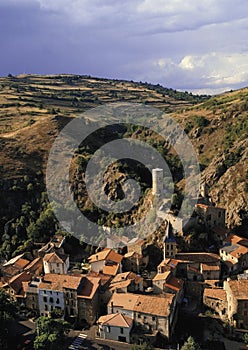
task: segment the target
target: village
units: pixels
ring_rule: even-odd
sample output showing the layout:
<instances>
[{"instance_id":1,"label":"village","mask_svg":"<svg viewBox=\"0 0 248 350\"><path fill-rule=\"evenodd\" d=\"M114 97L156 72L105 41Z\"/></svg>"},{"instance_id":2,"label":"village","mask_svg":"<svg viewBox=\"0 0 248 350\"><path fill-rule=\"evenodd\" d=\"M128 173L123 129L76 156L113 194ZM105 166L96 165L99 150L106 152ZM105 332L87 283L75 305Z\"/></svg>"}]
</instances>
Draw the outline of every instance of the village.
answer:
<instances>
[{"instance_id":1,"label":"village","mask_svg":"<svg viewBox=\"0 0 248 350\"><path fill-rule=\"evenodd\" d=\"M105 247L97 247L94 252L85 255L75 252L81 249L79 244L75 251L71 248L66 235L55 235L50 242L43 244L34 251L21 254L8 261L2 261L0 266L1 276L0 286L19 304L24 316L28 318L35 318L39 316L48 316L55 311L70 322L75 329L94 329L94 339L101 339L119 344L146 344L159 348L167 348L168 344L176 344L178 350L190 334L180 326L180 315L204 315L217 320L226 328L227 335L241 340L248 327L248 239L238 235L225 227L225 209L214 206L209 197L206 185L202 184L200 197L195 207L192 225L200 224L205 230L205 234L214 237L214 245L205 251L189 252L178 251L177 237L184 235L182 222L171 213L165 213L161 207L157 214L166 222L161 251L161 260L158 256L158 263L151 263L152 258L147 249L147 243L145 238L136 237L131 239L125 236L119 237L110 233L106 235ZM156 169L153 173L153 194L159 196L164 187L160 184L161 169ZM70 344L69 349L79 349L81 343L83 347L84 336ZM217 334L213 333L209 341L219 341ZM76 238L74 244L78 245Z\"/></svg>"}]
</instances>

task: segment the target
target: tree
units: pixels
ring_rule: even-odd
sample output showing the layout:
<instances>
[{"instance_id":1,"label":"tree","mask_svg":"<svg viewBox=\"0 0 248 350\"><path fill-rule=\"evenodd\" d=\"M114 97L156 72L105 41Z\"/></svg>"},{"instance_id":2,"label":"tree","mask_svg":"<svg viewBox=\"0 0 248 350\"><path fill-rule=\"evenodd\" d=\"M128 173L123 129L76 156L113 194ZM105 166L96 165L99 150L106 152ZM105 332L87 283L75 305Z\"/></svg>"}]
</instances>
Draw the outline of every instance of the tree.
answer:
<instances>
[{"instance_id":1,"label":"tree","mask_svg":"<svg viewBox=\"0 0 248 350\"><path fill-rule=\"evenodd\" d=\"M16 318L17 308L16 304L15 302L11 300L10 296L2 289L0 289L0 349L7 349L9 348L8 343L10 336L9 338L10 333L12 336L13 334L11 331L11 325L12 321Z\"/></svg>"},{"instance_id":2,"label":"tree","mask_svg":"<svg viewBox=\"0 0 248 350\"><path fill-rule=\"evenodd\" d=\"M64 342L66 334L69 332L69 323L61 319L52 318L52 317L41 316L37 319L36 324L37 335L34 342L34 350L55 350L63 347Z\"/></svg>"},{"instance_id":3,"label":"tree","mask_svg":"<svg viewBox=\"0 0 248 350\"><path fill-rule=\"evenodd\" d=\"M195 342L194 338L190 336L184 344L182 348L180 349L183 350L201 350L199 344Z\"/></svg>"},{"instance_id":4,"label":"tree","mask_svg":"<svg viewBox=\"0 0 248 350\"><path fill-rule=\"evenodd\" d=\"M134 344L131 346L131 350L152 350L153 348L149 345L147 343L143 342L142 344Z\"/></svg>"}]
</instances>

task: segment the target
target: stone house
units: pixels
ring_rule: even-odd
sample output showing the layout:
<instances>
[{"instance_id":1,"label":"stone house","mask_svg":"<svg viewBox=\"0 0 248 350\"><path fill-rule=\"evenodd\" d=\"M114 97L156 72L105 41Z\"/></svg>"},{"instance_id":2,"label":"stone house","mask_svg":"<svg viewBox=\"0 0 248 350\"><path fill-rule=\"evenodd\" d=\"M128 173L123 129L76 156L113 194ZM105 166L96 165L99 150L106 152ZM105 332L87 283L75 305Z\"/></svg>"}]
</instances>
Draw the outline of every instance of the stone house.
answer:
<instances>
[{"instance_id":1,"label":"stone house","mask_svg":"<svg viewBox=\"0 0 248 350\"><path fill-rule=\"evenodd\" d=\"M170 338L173 332L177 318L177 311L175 295L171 294L164 294L161 296L142 295L127 293L114 293L108 304L108 314L115 313L122 313L133 319L135 325L141 327L148 332L152 333L158 331L168 339Z\"/></svg>"},{"instance_id":2,"label":"stone house","mask_svg":"<svg viewBox=\"0 0 248 350\"><path fill-rule=\"evenodd\" d=\"M219 317L224 321L228 320L227 319L227 311L228 307L226 291L221 288L205 288L203 294L203 304L208 308L212 310L219 315Z\"/></svg>"},{"instance_id":3,"label":"stone house","mask_svg":"<svg viewBox=\"0 0 248 350\"><path fill-rule=\"evenodd\" d=\"M118 314L111 314L103 316L100 317L97 322L98 326L98 330L97 334L100 338L130 343L130 334L133 324L133 320L129 317L124 314L120 313L116 313Z\"/></svg>"},{"instance_id":4,"label":"stone house","mask_svg":"<svg viewBox=\"0 0 248 350\"><path fill-rule=\"evenodd\" d=\"M248 268L248 239L234 234L229 234L224 241L224 244L222 248L220 248L220 255L225 267L226 277L233 273L241 272Z\"/></svg>"},{"instance_id":5,"label":"stone house","mask_svg":"<svg viewBox=\"0 0 248 350\"><path fill-rule=\"evenodd\" d=\"M90 266L90 270L98 273L102 273L107 275L114 276L118 273L122 272L122 262L123 256L115 252L114 250L106 248L100 252L97 253L90 256L89 259Z\"/></svg>"},{"instance_id":6,"label":"stone house","mask_svg":"<svg viewBox=\"0 0 248 350\"><path fill-rule=\"evenodd\" d=\"M128 292L143 292L143 278L140 276L134 273L129 271L130 272L121 273L115 276L112 280L110 284L109 289L112 293L117 292L127 293Z\"/></svg>"},{"instance_id":7,"label":"stone house","mask_svg":"<svg viewBox=\"0 0 248 350\"><path fill-rule=\"evenodd\" d=\"M25 258L24 255L24 253L13 258L2 265L1 269L1 273L3 277L2 280L6 282L6 281L14 276L19 274L24 271L25 267L29 265L30 261Z\"/></svg>"},{"instance_id":8,"label":"stone house","mask_svg":"<svg viewBox=\"0 0 248 350\"><path fill-rule=\"evenodd\" d=\"M70 317L80 324L83 323L93 324L96 320L98 308L98 292L100 281L100 279L96 277L91 277L79 275L46 274L46 275L40 278L36 278L24 285L26 306L32 310L36 311L40 316L47 316L55 309L60 310L66 317Z\"/></svg>"},{"instance_id":9,"label":"stone house","mask_svg":"<svg viewBox=\"0 0 248 350\"><path fill-rule=\"evenodd\" d=\"M135 252L142 256L143 255L143 251L145 247L145 241L142 239L138 237L136 237L132 239L127 243L127 249L128 253Z\"/></svg>"},{"instance_id":10,"label":"stone house","mask_svg":"<svg viewBox=\"0 0 248 350\"><path fill-rule=\"evenodd\" d=\"M164 285L171 274L171 271L167 271L165 272L156 274L152 281L153 289L153 291L155 294L159 294L163 293L164 289Z\"/></svg>"},{"instance_id":11,"label":"stone house","mask_svg":"<svg viewBox=\"0 0 248 350\"><path fill-rule=\"evenodd\" d=\"M17 302L22 303L24 302L24 298L25 294L24 293L23 282L27 282L31 280L32 276L28 273L24 271L19 274L14 276L10 279L9 278L8 282L3 284L2 287L3 288L10 294L12 298L16 300Z\"/></svg>"},{"instance_id":12,"label":"stone house","mask_svg":"<svg viewBox=\"0 0 248 350\"><path fill-rule=\"evenodd\" d=\"M44 271L46 275L47 274L53 273L56 274L67 274L69 267L69 256L67 255L53 252L53 253L46 254L43 258Z\"/></svg>"},{"instance_id":13,"label":"stone house","mask_svg":"<svg viewBox=\"0 0 248 350\"><path fill-rule=\"evenodd\" d=\"M127 252L124 256L122 263L123 267L123 271L131 271L136 273L140 273L141 269L146 267L148 263L149 259L149 257L145 258L141 255L134 251L130 252Z\"/></svg>"},{"instance_id":14,"label":"stone house","mask_svg":"<svg viewBox=\"0 0 248 350\"><path fill-rule=\"evenodd\" d=\"M240 280L230 280L224 281L223 289L226 291L228 308L227 310L228 320L235 328L248 329L248 279L242 279Z\"/></svg>"},{"instance_id":15,"label":"stone house","mask_svg":"<svg viewBox=\"0 0 248 350\"><path fill-rule=\"evenodd\" d=\"M224 208L216 207L212 205L202 204L198 203L195 207L195 211L201 223L205 225L206 229L211 229L216 226L226 227L225 226L225 212L226 210Z\"/></svg>"}]
</instances>

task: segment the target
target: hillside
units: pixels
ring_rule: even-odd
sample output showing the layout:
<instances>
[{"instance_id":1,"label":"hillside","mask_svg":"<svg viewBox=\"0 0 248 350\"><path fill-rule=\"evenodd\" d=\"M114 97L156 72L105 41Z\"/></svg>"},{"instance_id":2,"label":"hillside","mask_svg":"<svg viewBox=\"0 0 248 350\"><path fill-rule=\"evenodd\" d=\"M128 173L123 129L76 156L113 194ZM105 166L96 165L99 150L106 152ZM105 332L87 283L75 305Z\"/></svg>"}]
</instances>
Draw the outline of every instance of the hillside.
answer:
<instances>
[{"instance_id":1,"label":"hillside","mask_svg":"<svg viewBox=\"0 0 248 350\"><path fill-rule=\"evenodd\" d=\"M33 231L41 231L48 227L47 223L51 219L49 211L43 215L47 207L45 196L44 175L48 153L55 138L64 125L74 117L90 108L110 102L121 101L144 103L160 109L174 117L182 124L192 141L199 155L203 178L209 186L212 199L217 204L227 207L229 227L240 226L246 223L247 215L247 195L248 191L247 178L247 121L248 89L228 93L210 98L179 92L152 84L94 78L87 76L62 75L58 76L26 76L0 78L0 161L1 191L0 228L2 233L16 232L12 238L13 243L9 244L18 247L18 239L14 236L22 232L24 242L26 235L24 228L25 224L30 226L28 237L32 237ZM37 229L36 220L41 218L45 224ZM9 251L16 249L8 246ZM30 219L30 211L34 217ZM158 119L158 124L164 122Z\"/></svg>"}]
</instances>

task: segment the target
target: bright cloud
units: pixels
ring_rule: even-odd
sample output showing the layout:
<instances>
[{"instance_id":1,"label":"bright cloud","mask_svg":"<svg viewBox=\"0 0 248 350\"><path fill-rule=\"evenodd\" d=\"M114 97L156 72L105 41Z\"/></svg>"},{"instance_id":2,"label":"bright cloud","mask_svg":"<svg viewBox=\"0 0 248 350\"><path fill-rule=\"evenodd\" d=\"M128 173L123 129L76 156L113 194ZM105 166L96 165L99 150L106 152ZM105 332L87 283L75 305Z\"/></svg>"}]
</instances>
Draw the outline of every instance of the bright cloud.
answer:
<instances>
[{"instance_id":1,"label":"bright cloud","mask_svg":"<svg viewBox=\"0 0 248 350\"><path fill-rule=\"evenodd\" d=\"M247 20L248 8L248 0L217 0L72 0L0 0L0 25L1 57L0 76L10 73L17 74L25 72L36 73L66 73L89 74L97 76L147 81L178 89L199 92L219 92L248 85L248 46L247 42L248 30Z\"/></svg>"}]
</instances>

